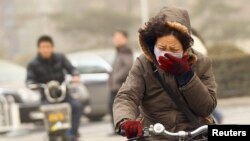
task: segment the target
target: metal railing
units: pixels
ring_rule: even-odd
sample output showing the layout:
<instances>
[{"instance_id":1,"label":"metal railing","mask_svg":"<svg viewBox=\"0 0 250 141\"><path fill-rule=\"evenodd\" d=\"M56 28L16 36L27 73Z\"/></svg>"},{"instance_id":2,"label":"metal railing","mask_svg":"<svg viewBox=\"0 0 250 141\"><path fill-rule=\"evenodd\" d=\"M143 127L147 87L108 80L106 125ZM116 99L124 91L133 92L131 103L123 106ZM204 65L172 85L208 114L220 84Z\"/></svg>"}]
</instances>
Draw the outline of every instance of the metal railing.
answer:
<instances>
[{"instance_id":1,"label":"metal railing","mask_svg":"<svg viewBox=\"0 0 250 141\"><path fill-rule=\"evenodd\" d=\"M1 95L0 96L0 132L5 132L9 130L11 123L10 124L9 111L10 109L9 104L6 97Z\"/></svg>"}]
</instances>

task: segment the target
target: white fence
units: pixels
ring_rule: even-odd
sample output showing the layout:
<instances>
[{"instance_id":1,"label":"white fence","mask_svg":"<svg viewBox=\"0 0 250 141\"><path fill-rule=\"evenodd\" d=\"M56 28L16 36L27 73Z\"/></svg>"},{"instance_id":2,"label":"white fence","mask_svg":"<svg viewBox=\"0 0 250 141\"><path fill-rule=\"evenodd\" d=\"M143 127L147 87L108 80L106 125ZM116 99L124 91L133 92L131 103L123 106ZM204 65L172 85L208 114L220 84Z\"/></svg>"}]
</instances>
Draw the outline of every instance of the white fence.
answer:
<instances>
[{"instance_id":1,"label":"white fence","mask_svg":"<svg viewBox=\"0 0 250 141\"><path fill-rule=\"evenodd\" d=\"M20 126L20 122L19 107L17 103L15 103L14 97L9 95L7 96L0 95L0 133L5 132L7 132L14 129L18 129Z\"/></svg>"}]
</instances>

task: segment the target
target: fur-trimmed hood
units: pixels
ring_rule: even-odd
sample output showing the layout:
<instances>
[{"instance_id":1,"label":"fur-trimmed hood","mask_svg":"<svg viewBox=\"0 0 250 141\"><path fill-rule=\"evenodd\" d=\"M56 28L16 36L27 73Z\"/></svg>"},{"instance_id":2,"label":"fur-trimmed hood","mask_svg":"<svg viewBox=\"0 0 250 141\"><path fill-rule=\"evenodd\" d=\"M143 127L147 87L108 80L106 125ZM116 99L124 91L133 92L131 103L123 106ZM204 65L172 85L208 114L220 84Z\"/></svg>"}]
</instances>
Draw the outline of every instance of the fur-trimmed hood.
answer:
<instances>
[{"instance_id":1,"label":"fur-trimmed hood","mask_svg":"<svg viewBox=\"0 0 250 141\"><path fill-rule=\"evenodd\" d=\"M160 17L164 15L166 18L165 17L166 26L170 27L180 32L189 36L191 36L191 26L189 16L187 11L186 10L175 7L163 7L160 11L155 17ZM155 58L153 53L150 51L149 47L144 40L140 34L139 35L139 43L142 50L148 60L157 64L158 64ZM193 64L195 61L196 63L197 58L192 52L189 48L190 51L189 52L190 59L189 57L190 64Z\"/></svg>"}]
</instances>

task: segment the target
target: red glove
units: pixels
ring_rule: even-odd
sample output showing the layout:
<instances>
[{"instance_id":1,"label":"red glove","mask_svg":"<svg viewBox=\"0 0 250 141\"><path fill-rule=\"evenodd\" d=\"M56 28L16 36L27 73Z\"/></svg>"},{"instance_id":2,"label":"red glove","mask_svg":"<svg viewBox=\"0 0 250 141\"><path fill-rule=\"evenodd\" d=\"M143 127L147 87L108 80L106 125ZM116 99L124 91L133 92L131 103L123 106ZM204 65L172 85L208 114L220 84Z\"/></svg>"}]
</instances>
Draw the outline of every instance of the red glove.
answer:
<instances>
[{"instance_id":1,"label":"red glove","mask_svg":"<svg viewBox=\"0 0 250 141\"><path fill-rule=\"evenodd\" d=\"M130 120L126 121L123 123L121 128L125 131L125 136L129 139L135 137L142 137L143 135L143 129L142 125L139 121L135 121Z\"/></svg>"},{"instance_id":2,"label":"red glove","mask_svg":"<svg viewBox=\"0 0 250 141\"><path fill-rule=\"evenodd\" d=\"M187 72L191 69L189 64L188 61L188 56L184 56L183 58L177 58L167 53L166 52L165 57L161 56L160 55L159 60L160 65L159 67L164 70L169 72L175 76L178 76ZM166 57L168 58L165 58Z\"/></svg>"}]
</instances>

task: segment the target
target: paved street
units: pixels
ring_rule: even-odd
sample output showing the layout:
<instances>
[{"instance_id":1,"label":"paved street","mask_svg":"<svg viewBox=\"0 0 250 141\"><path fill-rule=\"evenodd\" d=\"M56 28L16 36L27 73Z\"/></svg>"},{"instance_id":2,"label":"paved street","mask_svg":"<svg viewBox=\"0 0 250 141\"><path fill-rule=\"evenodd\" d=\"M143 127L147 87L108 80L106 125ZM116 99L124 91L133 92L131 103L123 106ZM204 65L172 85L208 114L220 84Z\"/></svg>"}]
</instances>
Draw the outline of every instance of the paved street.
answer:
<instances>
[{"instance_id":1,"label":"paved street","mask_svg":"<svg viewBox=\"0 0 250 141\"><path fill-rule=\"evenodd\" d=\"M219 101L218 105L218 109L222 112L225 117L224 120L224 124L250 124L250 97L246 98L242 98L224 99ZM123 141L126 139L118 136L114 137L109 137L108 134L111 133L111 126L109 123L109 117L106 117L102 122L90 123L85 119L83 119L83 124L80 130L82 137L80 141ZM45 141L46 139L46 135L42 127L34 127L30 125L25 125L26 130L21 130L19 136L11 134L3 136L0 135L0 141Z\"/></svg>"},{"instance_id":2,"label":"paved street","mask_svg":"<svg viewBox=\"0 0 250 141\"><path fill-rule=\"evenodd\" d=\"M235 98L219 100L218 103L218 108L222 113L225 118L224 119L223 124L250 124L250 97L243 97L241 98Z\"/></svg>"}]
</instances>

